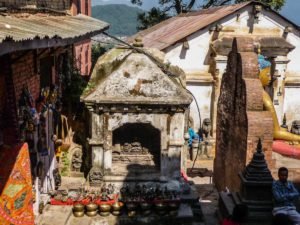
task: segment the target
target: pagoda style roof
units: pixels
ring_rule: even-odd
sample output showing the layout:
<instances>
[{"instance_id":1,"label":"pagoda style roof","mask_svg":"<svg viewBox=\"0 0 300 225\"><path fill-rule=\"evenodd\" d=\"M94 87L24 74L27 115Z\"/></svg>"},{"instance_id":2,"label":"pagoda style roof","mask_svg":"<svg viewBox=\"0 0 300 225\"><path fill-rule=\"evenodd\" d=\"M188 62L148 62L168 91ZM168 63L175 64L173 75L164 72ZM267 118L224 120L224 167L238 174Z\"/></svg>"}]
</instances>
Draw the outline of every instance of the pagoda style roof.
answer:
<instances>
[{"instance_id":1,"label":"pagoda style roof","mask_svg":"<svg viewBox=\"0 0 300 225\"><path fill-rule=\"evenodd\" d=\"M192 101L192 97L183 86L185 74L180 68L172 66L163 62L164 54L158 50L150 49L140 49L143 51L137 51L132 49L120 48L115 48L110 51L98 59L86 90L84 94L80 99L86 103L93 104L113 104L118 103L122 104L135 105L189 105Z\"/></svg>"}]
</instances>

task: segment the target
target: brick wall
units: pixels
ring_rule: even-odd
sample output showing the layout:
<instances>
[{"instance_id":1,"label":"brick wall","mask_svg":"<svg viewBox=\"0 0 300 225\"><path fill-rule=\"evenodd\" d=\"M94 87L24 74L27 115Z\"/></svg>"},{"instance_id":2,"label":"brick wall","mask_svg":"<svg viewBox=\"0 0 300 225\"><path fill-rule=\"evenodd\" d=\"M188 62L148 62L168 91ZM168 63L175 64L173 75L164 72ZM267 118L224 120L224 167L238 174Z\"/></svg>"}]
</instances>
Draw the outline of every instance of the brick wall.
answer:
<instances>
[{"instance_id":1,"label":"brick wall","mask_svg":"<svg viewBox=\"0 0 300 225\"><path fill-rule=\"evenodd\" d=\"M16 118L17 113L15 97L15 92L13 84L13 80L11 74L12 74L11 69L11 56L9 55L5 55L0 57L0 65L1 77L4 77L4 85L2 82L4 94L4 101L2 102L3 106L3 112L1 120L1 127L3 130L3 140L4 144L13 145L14 143L15 145L18 140L18 127L17 116Z\"/></svg>"},{"instance_id":2,"label":"brick wall","mask_svg":"<svg viewBox=\"0 0 300 225\"><path fill-rule=\"evenodd\" d=\"M77 67L80 71L82 75L90 75L91 65L91 44L90 40L84 40L86 41L79 42L75 44L74 43L75 62Z\"/></svg>"},{"instance_id":3,"label":"brick wall","mask_svg":"<svg viewBox=\"0 0 300 225\"><path fill-rule=\"evenodd\" d=\"M90 75L91 67L91 43L90 39L88 39L74 44L75 63L81 74L86 76ZM72 15L76 15L79 13L86 15L91 16L91 0L73 0Z\"/></svg>"},{"instance_id":4,"label":"brick wall","mask_svg":"<svg viewBox=\"0 0 300 225\"><path fill-rule=\"evenodd\" d=\"M72 5L72 15L76 15L80 13L86 15L91 16L91 0L73 0Z\"/></svg>"},{"instance_id":5,"label":"brick wall","mask_svg":"<svg viewBox=\"0 0 300 225\"><path fill-rule=\"evenodd\" d=\"M32 96L34 100L38 98L40 90L40 78L38 74L36 73L35 68L35 60L36 60L34 56L33 51L31 51L22 57L14 63L13 64L11 68L12 68L12 75L14 84L16 101L18 101L22 92L23 88L23 87L27 86L32 95ZM21 54L25 54L22 52L13 55L15 56L12 57L16 58Z\"/></svg>"}]
</instances>

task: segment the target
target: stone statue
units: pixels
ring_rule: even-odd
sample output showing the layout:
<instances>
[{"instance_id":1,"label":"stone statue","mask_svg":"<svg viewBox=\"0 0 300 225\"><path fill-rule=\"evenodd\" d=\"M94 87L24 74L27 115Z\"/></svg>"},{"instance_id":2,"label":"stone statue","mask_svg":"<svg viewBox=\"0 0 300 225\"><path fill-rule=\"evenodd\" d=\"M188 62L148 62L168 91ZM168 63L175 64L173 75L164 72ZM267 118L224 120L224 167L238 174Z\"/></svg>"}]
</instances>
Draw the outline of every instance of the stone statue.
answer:
<instances>
[{"instance_id":1,"label":"stone statue","mask_svg":"<svg viewBox=\"0 0 300 225\"><path fill-rule=\"evenodd\" d=\"M60 185L61 187L61 176L59 172L58 168L57 168L53 170L53 175L55 183L55 189L56 191L59 187Z\"/></svg>"},{"instance_id":2,"label":"stone statue","mask_svg":"<svg viewBox=\"0 0 300 225\"><path fill-rule=\"evenodd\" d=\"M295 141L300 142L300 135L293 134L287 131L287 129L280 127L275 109L272 100L269 95L264 89L263 92L263 101L264 107L267 111L271 112L273 120L274 132L273 137L278 140L293 141ZM259 77L263 87L265 87L269 84L271 80L270 71L271 67L271 63L266 63L268 62L263 61L262 57L264 56L260 55L260 50L258 50L259 55L257 56L259 57L260 71Z\"/></svg>"},{"instance_id":3,"label":"stone statue","mask_svg":"<svg viewBox=\"0 0 300 225\"><path fill-rule=\"evenodd\" d=\"M82 164L82 152L80 150L76 150L73 154L72 159L72 170L77 172L81 172L80 171Z\"/></svg>"},{"instance_id":4,"label":"stone statue","mask_svg":"<svg viewBox=\"0 0 300 225\"><path fill-rule=\"evenodd\" d=\"M292 122L291 133L300 135L300 120L296 120Z\"/></svg>"},{"instance_id":5,"label":"stone statue","mask_svg":"<svg viewBox=\"0 0 300 225\"><path fill-rule=\"evenodd\" d=\"M209 118L205 118L203 121L202 130L203 135L207 138L208 137L211 130L211 120Z\"/></svg>"},{"instance_id":6,"label":"stone statue","mask_svg":"<svg viewBox=\"0 0 300 225\"><path fill-rule=\"evenodd\" d=\"M102 182L103 178L103 174L100 167L92 167L92 168L89 173L89 181L91 185L100 185Z\"/></svg>"}]
</instances>

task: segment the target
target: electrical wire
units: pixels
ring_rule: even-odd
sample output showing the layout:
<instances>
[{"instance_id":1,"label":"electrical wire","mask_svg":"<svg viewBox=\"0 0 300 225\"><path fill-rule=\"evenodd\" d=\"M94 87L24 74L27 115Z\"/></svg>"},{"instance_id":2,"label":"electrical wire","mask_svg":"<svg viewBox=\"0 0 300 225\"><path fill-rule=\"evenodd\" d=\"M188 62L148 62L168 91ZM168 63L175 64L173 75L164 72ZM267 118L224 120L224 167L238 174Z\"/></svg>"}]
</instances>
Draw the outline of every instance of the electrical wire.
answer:
<instances>
[{"instance_id":1,"label":"electrical wire","mask_svg":"<svg viewBox=\"0 0 300 225\"><path fill-rule=\"evenodd\" d=\"M172 79L177 78L178 76L169 71L167 66L159 61L154 57L153 56L142 49L134 46L116 37L105 32L103 32L103 34L111 38L136 51L145 55L151 59L160 69ZM182 83L181 79L179 77L179 82L182 87L183 88L191 95L195 102L197 109L199 120L200 130L201 128L201 115L199 106L196 98L191 91L186 88ZM200 147L201 137L199 137L198 142L198 147L195 159L194 160L192 165L191 170L193 170L196 161L200 150ZM201 136L203 136L202 133Z\"/></svg>"}]
</instances>

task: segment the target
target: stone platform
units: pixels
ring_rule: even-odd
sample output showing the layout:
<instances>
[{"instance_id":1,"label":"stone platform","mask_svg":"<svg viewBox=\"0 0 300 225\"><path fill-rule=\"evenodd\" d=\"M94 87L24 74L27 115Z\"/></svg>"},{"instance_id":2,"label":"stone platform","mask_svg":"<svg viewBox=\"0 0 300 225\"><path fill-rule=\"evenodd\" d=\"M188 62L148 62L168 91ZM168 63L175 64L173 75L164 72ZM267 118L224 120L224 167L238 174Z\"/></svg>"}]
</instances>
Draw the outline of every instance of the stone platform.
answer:
<instances>
[{"instance_id":1,"label":"stone platform","mask_svg":"<svg viewBox=\"0 0 300 225\"><path fill-rule=\"evenodd\" d=\"M107 217L102 217L99 215L91 218L86 216L79 218L74 217L72 213L72 206L57 206L47 205L44 210L43 214L39 215L36 219L36 224L40 225L104 225L127 224L147 224L146 222L152 221L148 224L159 224L159 221L163 221L160 224L167 224L198 225L214 225L218 224L216 215L216 211L218 202L218 193L214 188L213 184L209 184L209 180L206 178L197 177L188 179L192 182L196 196L200 198L197 202L199 204L188 210L183 202L182 206L185 210L180 211L175 219L171 219L167 216L159 216L154 212L147 217L143 217L140 215L133 219L125 215L117 217L111 215ZM191 211L196 218L197 219L189 220ZM67 184L63 183L68 187L72 186L72 184L76 182L75 180ZM200 221L200 215L203 215L202 219Z\"/></svg>"}]
</instances>

